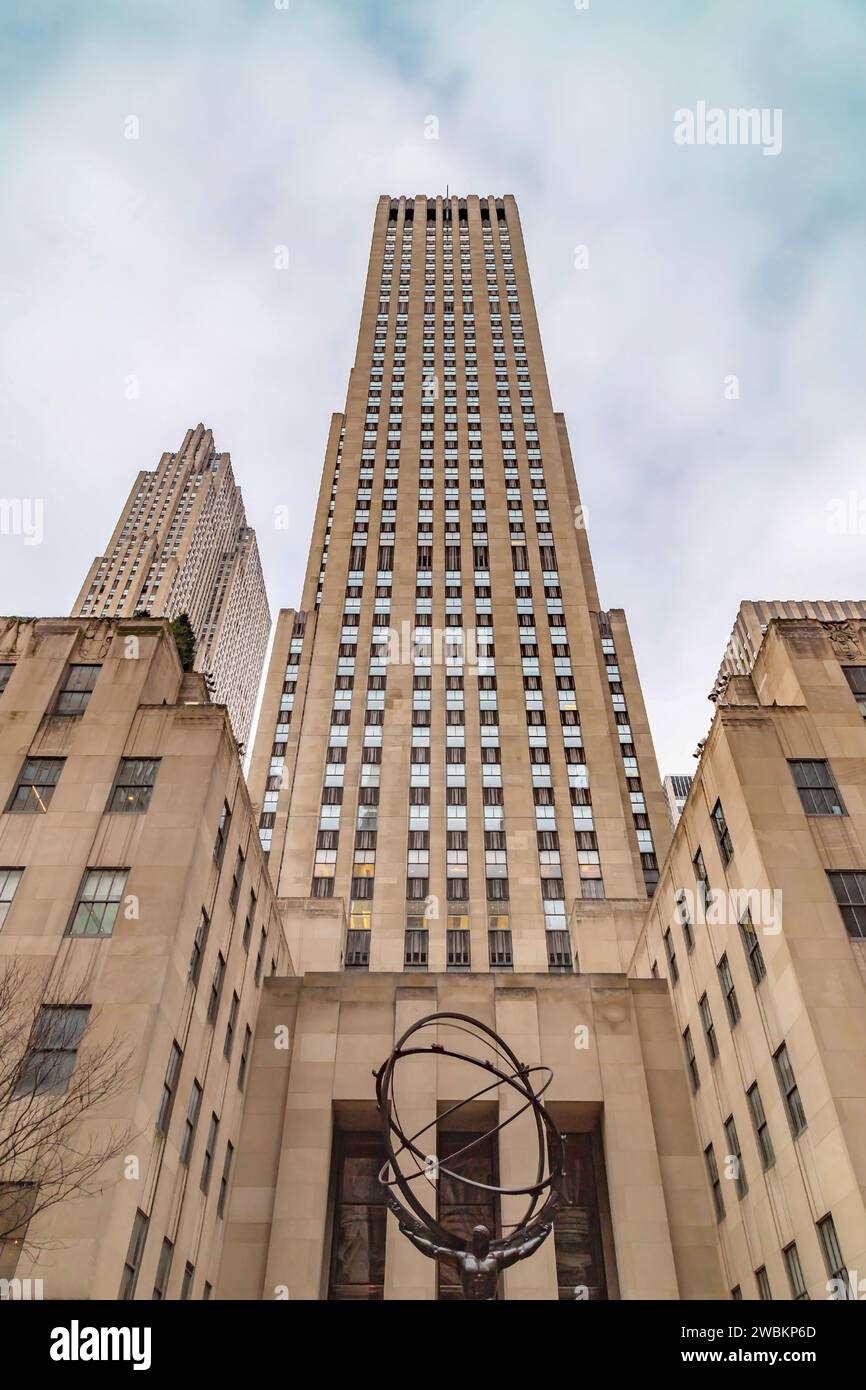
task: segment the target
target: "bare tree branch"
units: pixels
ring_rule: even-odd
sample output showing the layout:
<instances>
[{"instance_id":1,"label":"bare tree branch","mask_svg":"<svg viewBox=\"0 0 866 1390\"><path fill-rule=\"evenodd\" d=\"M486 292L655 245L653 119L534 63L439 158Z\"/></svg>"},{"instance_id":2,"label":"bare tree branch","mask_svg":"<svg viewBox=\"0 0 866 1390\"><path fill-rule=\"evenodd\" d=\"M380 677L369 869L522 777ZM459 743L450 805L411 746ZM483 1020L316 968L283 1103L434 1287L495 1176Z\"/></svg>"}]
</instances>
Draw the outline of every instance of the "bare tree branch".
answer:
<instances>
[{"instance_id":1,"label":"bare tree branch","mask_svg":"<svg viewBox=\"0 0 866 1390\"><path fill-rule=\"evenodd\" d=\"M90 1006L84 984L72 984L63 966L45 982L19 958L9 958L0 965L0 1242L11 1239L27 1245L35 1244L28 1234L34 1218L69 1198L96 1195L107 1164L128 1150L132 1137L129 1127L99 1122L104 1107L124 1091L131 1058L130 1044L115 1030L104 1042L87 1044L99 1011Z\"/></svg>"}]
</instances>

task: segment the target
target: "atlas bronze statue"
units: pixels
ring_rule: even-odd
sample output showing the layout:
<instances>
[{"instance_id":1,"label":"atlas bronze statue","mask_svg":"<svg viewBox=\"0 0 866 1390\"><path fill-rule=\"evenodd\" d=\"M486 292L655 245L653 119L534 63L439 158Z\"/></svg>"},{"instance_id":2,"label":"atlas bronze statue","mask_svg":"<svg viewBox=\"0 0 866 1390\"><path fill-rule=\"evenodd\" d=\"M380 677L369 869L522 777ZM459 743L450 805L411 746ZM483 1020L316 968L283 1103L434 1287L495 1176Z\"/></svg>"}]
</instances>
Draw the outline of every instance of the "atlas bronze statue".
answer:
<instances>
[{"instance_id":1,"label":"atlas bronze statue","mask_svg":"<svg viewBox=\"0 0 866 1390\"><path fill-rule=\"evenodd\" d=\"M387 1159L379 1174L389 1205L406 1237L426 1255L457 1270L466 1300L489 1301L496 1299L500 1272L535 1252L550 1233L561 1195L564 1164L563 1139L541 1100L553 1077L549 1067L522 1064L501 1037L480 1021L459 1013L437 1013L422 1018L405 1032L375 1075L377 1101ZM474 1101L499 1091L502 1086L512 1087L522 1101L506 1119L464 1145L447 1159L450 1165L497 1134L527 1111L533 1115L538 1145L538 1155L534 1179L516 1187L493 1186L459 1172L431 1157L416 1141ZM403 1133L394 1093L394 1072L402 1059L423 1054L445 1056L478 1068L493 1078L411 1135ZM465 1239L444 1227L424 1206L412 1186L422 1179L437 1181L443 1176L492 1196L526 1196L527 1206L507 1237L495 1238L487 1225L477 1225ZM464 1032L493 1055L489 1058L449 1047L437 1041L424 1041L417 1036L429 1029ZM415 1171L406 1171L409 1158Z\"/></svg>"}]
</instances>

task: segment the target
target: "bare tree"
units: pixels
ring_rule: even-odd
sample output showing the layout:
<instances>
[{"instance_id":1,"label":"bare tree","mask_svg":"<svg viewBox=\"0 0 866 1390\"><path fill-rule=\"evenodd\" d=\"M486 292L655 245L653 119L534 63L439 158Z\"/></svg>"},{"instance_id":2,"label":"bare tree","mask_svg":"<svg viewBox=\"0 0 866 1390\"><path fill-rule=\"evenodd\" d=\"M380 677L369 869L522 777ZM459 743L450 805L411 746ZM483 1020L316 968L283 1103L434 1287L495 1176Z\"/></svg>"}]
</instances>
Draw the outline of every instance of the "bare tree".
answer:
<instances>
[{"instance_id":1,"label":"bare tree","mask_svg":"<svg viewBox=\"0 0 866 1390\"><path fill-rule=\"evenodd\" d=\"M128 1127L99 1123L99 1110L124 1089L131 1049L116 1031L100 1047L80 1047L87 1027L94 1022L98 1011L87 1003L83 984L72 984L63 968L51 975L47 984L18 958L10 957L0 965L0 1244L35 1245L28 1232L35 1217L71 1197L92 1196L102 1190L98 1180L107 1163L127 1150L131 1137Z\"/></svg>"}]
</instances>

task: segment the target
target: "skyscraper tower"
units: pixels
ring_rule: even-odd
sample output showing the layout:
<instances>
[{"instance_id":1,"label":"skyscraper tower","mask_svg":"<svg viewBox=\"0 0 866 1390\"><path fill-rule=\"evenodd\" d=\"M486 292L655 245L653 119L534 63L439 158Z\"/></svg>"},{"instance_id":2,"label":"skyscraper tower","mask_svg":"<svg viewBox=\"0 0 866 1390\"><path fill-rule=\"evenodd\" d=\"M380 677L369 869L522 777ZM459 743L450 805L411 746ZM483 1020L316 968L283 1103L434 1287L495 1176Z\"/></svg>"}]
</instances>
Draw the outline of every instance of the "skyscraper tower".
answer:
<instances>
[{"instance_id":1,"label":"skyscraper tower","mask_svg":"<svg viewBox=\"0 0 866 1390\"><path fill-rule=\"evenodd\" d=\"M380 198L377 209L356 355L344 412L333 416L300 610L280 616L252 763L251 789L279 897L292 899L287 927L298 968L568 970L625 970L670 831L626 621L599 601L564 419L553 410L516 202L507 198Z\"/></svg>"},{"instance_id":2,"label":"skyscraper tower","mask_svg":"<svg viewBox=\"0 0 866 1390\"><path fill-rule=\"evenodd\" d=\"M236 739L242 745L248 736L270 632L270 616L255 533L247 524L242 494L234 480L230 456L216 452L212 432L200 424L186 434L178 452L163 454L157 469L139 473L104 554L95 558L72 610L72 616L130 617L136 614L173 619L185 611L196 636L195 668L207 676L214 700L227 705Z\"/></svg>"}]
</instances>

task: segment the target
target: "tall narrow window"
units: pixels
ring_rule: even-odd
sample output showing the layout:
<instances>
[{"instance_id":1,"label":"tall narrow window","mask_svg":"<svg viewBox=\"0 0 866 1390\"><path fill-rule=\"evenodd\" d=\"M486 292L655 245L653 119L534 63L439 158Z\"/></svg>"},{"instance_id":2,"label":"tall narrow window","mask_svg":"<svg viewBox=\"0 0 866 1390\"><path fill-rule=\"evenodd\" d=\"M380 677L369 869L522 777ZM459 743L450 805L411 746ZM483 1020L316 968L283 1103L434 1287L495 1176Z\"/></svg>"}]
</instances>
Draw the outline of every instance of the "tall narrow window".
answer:
<instances>
[{"instance_id":1,"label":"tall narrow window","mask_svg":"<svg viewBox=\"0 0 866 1390\"><path fill-rule=\"evenodd\" d=\"M250 1052L252 1040L252 1033L248 1024L245 1028L243 1044L238 1071L237 1085L240 1090L244 1090L248 1069Z\"/></svg>"},{"instance_id":2,"label":"tall narrow window","mask_svg":"<svg viewBox=\"0 0 866 1390\"><path fill-rule=\"evenodd\" d=\"M718 1056L718 1046L708 998L705 992L699 1001L699 1010L707 1047L711 1063L715 1061Z\"/></svg>"},{"instance_id":3,"label":"tall narrow window","mask_svg":"<svg viewBox=\"0 0 866 1390\"><path fill-rule=\"evenodd\" d=\"M742 1157L736 1126L732 1115L723 1123L728 1147L727 1160L727 1165L732 1168L734 1181L738 1196L741 1200L745 1196L748 1189L743 1166Z\"/></svg>"},{"instance_id":4,"label":"tall narrow window","mask_svg":"<svg viewBox=\"0 0 866 1390\"><path fill-rule=\"evenodd\" d=\"M226 1033L224 1043L224 1056L228 1061L231 1056L239 1006L240 1001L237 992L233 992L226 1028Z\"/></svg>"},{"instance_id":5,"label":"tall narrow window","mask_svg":"<svg viewBox=\"0 0 866 1390\"><path fill-rule=\"evenodd\" d=\"M692 1092L696 1094L700 1086L700 1078L690 1028L687 1027L683 1034L683 1041Z\"/></svg>"},{"instance_id":6,"label":"tall narrow window","mask_svg":"<svg viewBox=\"0 0 866 1390\"><path fill-rule=\"evenodd\" d=\"M174 1040L166 1070L159 1110L156 1123L157 1129L166 1135L175 1098L182 1061L183 1053L178 1043Z\"/></svg>"},{"instance_id":7,"label":"tall narrow window","mask_svg":"<svg viewBox=\"0 0 866 1390\"><path fill-rule=\"evenodd\" d=\"M729 1022L732 1028L736 1026L741 1016L732 974L727 954L723 954L718 963L718 974Z\"/></svg>"},{"instance_id":8,"label":"tall narrow window","mask_svg":"<svg viewBox=\"0 0 866 1390\"><path fill-rule=\"evenodd\" d=\"M333 1233L328 1299L333 1300L377 1301L383 1298L385 1263L386 1211L384 1189L377 1179L385 1157L378 1133L340 1133L336 1136L334 1178Z\"/></svg>"},{"instance_id":9,"label":"tall narrow window","mask_svg":"<svg viewBox=\"0 0 866 1390\"><path fill-rule=\"evenodd\" d=\"M233 914L236 910L244 871L245 861L244 855L240 849L238 849L229 896L229 904Z\"/></svg>"},{"instance_id":10,"label":"tall narrow window","mask_svg":"<svg viewBox=\"0 0 866 1390\"><path fill-rule=\"evenodd\" d=\"M188 1165L190 1159L198 1118L202 1096L202 1089L198 1081L194 1080L188 1106L180 1152L180 1159L183 1164Z\"/></svg>"},{"instance_id":11,"label":"tall narrow window","mask_svg":"<svg viewBox=\"0 0 866 1390\"><path fill-rule=\"evenodd\" d=\"M866 719L866 666L847 666L842 668L862 716Z\"/></svg>"},{"instance_id":12,"label":"tall narrow window","mask_svg":"<svg viewBox=\"0 0 866 1390\"><path fill-rule=\"evenodd\" d=\"M765 1112L757 1083L754 1083L747 1092L747 1096L763 1169L768 1170L775 1162L775 1156Z\"/></svg>"},{"instance_id":13,"label":"tall narrow window","mask_svg":"<svg viewBox=\"0 0 866 1390\"><path fill-rule=\"evenodd\" d=\"M133 1299L137 1282L148 1229L148 1218L144 1212L138 1209L135 1216L118 1297L124 1301Z\"/></svg>"},{"instance_id":14,"label":"tall narrow window","mask_svg":"<svg viewBox=\"0 0 866 1390\"><path fill-rule=\"evenodd\" d=\"M23 869L0 867L0 928L4 924L10 907L23 874Z\"/></svg>"},{"instance_id":15,"label":"tall narrow window","mask_svg":"<svg viewBox=\"0 0 866 1390\"><path fill-rule=\"evenodd\" d=\"M225 800L220 815L214 848L213 857L218 864L222 863L231 822L231 809Z\"/></svg>"},{"instance_id":16,"label":"tall narrow window","mask_svg":"<svg viewBox=\"0 0 866 1390\"><path fill-rule=\"evenodd\" d=\"M492 1137L481 1138L477 1133L456 1132L439 1130L436 1150L441 1165L437 1192L439 1221L447 1230L467 1239L476 1225L485 1225L494 1239L499 1233L498 1197L487 1189L498 1184L496 1147ZM463 1300L463 1291L457 1270L443 1264L438 1264L438 1298L446 1301ZM460 1180L466 1178L486 1187L471 1186ZM448 1168L454 1177L441 1170Z\"/></svg>"},{"instance_id":17,"label":"tall narrow window","mask_svg":"<svg viewBox=\"0 0 866 1390\"><path fill-rule=\"evenodd\" d=\"M764 1266L755 1271L755 1275L759 1299L763 1301L772 1301L772 1293L766 1269Z\"/></svg>"},{"instance_id":18,"label":"tall narrow window","mask_svg":"<svg viewBox=\"0 0 866 1390\"><path fill-rule=\"evenodd\" d=\"M262 972L264 959L266 953L267 937L264 928L261 932L260 940L255 963L254 979L257 986L261 983Z\"/></svg>"},{"instance_id":19,"label":"tall narrow window","mask_svg":"<svg viewBox=\"0 0 866 1390\"><path fill-rule=\"evenodd\" d=\"M189 974L193 984L197 986L200 976L201 968L209 931L210 922L206 910L202 908L199 923L197 927L194 939L189 968Z\"/></svg>"},{"instance_id":20,"label":"tall narrow window","mask_svg":"<svg viewBox=\"0 0 866 1390\"><path fill-rule=\"evenodd\" d=\"M225 974L225 959L220 951L215 965L208 1005L207 1018L208 1022L213 1024L218 1014L221 992Z\"/></svg>"},{"instance_id":21,"label":"tall narrow window","mask_svg":"<svg viewBox=\"0 0 866 1390\"><path fill-rule=\"evenodd\" d=\"M679 973L676 960L676 954L674 948L670 929L668 927L663 934L663 941L668 964L671 983L675 985L678 981L679 977Z\"/></svg>"},{"instance_id":22,"label":"tall narrow window","mask_svg":"<svg viewBox=\"0 0 866 1390\"><path fill-rule=\"evenodd\" d=\"M554 1238L559 1301L578 1300L602 1300L607 1297L606 1280L599 1208L599 1176L597 1172L592 1134L577 1132L565 1134L565 1174L562 1200L555 1216Z\"/></svg>"},{"instance_id":23,"label":"tall narrow window","mask_svg":"<svg viewBox=\"0 0 866 1390\"><path fill-rule=\"evenodd\" d=\"M739 930L753 983L756 987L766 977L766 967L755 927L752 922L751 915L748 910L739 923Z\"/></svg>"},{"instance_id":24,"label":"tall narrow window","mask_svg":"<svg viewBox=\"0 0 866 1390\"><path fill-rule=\"evenodd\" d=\"M206 1195L209 1190L219 1125L219 1119L216 1113L212 1113L208 1131L200 1184L201 1189Z\"/></svg>"},{"instance_id":25,"label":"tall narrow window","mask_svg":"<svg viewBox=\"0 0 866 1390\"><path fill-rule=\"evenodd\" d=\"M704 1150L705 1161L712 1192L714 1208L717 1222L725 1218L725 1210L721 1187L721 1182L712 1143Z\"/></svg>"},{"instance_id":26,"label":"tall narrow window","mask_svg":"<svg viewBox=\"0 0 866 1390\"><path fill-rule=\"evenodd\" d=\"M152 1299L156 1301L160 1301L165 1299L170 1272L174 1249L173 1244L168 1238L164 1238L158 1263Z\"/></svg>"},{"instance_id":27,"label":"tall narrow window","mask_svg":"<svg viewBox=\"0 0 866 1390\"><path fill-rule=\"evenodd\" d=\"M194 1267L191 1263L187 1262L185 1266L181 1287L180 1296L180 1301L187 1301L191 1298L193 1281L195 1272Z\"/></svg>"},{"instance_id":28,"label":"tall narrow window","mask_svg":"<svg viewBox=\"0 0 866 1390\"><path fill-rule=\"evenodd\" d=\"M725 865L729 864L733 857L733 847L725 816L719 799L713 808L712 815L716 836L722 858Z\"/></svg>"},{"instance_id":29,"label":"tall narrow window","mask_svg":"<svg viewBox=\"0 0 866 1390\"><path fill-rule=\"evenodd\" d=\"M796 1243L792 1242L789 1246L785 1247L783 1251L792 1297L796 1301L808 1301L809 1296L806 1288L798 1253Z\"/></svg>"},{"instance_id":30,"label":"tall narrow window","mask_svg":"<svg viewBox=\"0 0 866 1390\"><path fill-rule=\"evenodd\" d=\"M787 1047L784 1043L773 1056L777 1075L793 1137L798 1137L806 1127L806 1119L788 1052Z\"/></svg>"},{"instance_id":31,"label":"tall narrow window","mask_svg":"<svg viewBox=\"0 0 866 1390\"><path fill-rule=\"evenodd\" d=\"M841 1251L832 1215L828 1214L817 1222L817 1229L829 1277L828 1291L835 1301L856 1300L857 1293L853 1285Z\"/></svg>"},{"instance_id":32,"label":"tall narrow window","mask_svg":"<svg viewBox=\"0 0 866 1390\"><path fill-rule=\"evenodd\" d=\"M217 1213L220 1218L224 1218L225 1207L234 1151L234 1146L228 1141L225 1155L218 1196Z\"/></svg>"}]
</instances>

